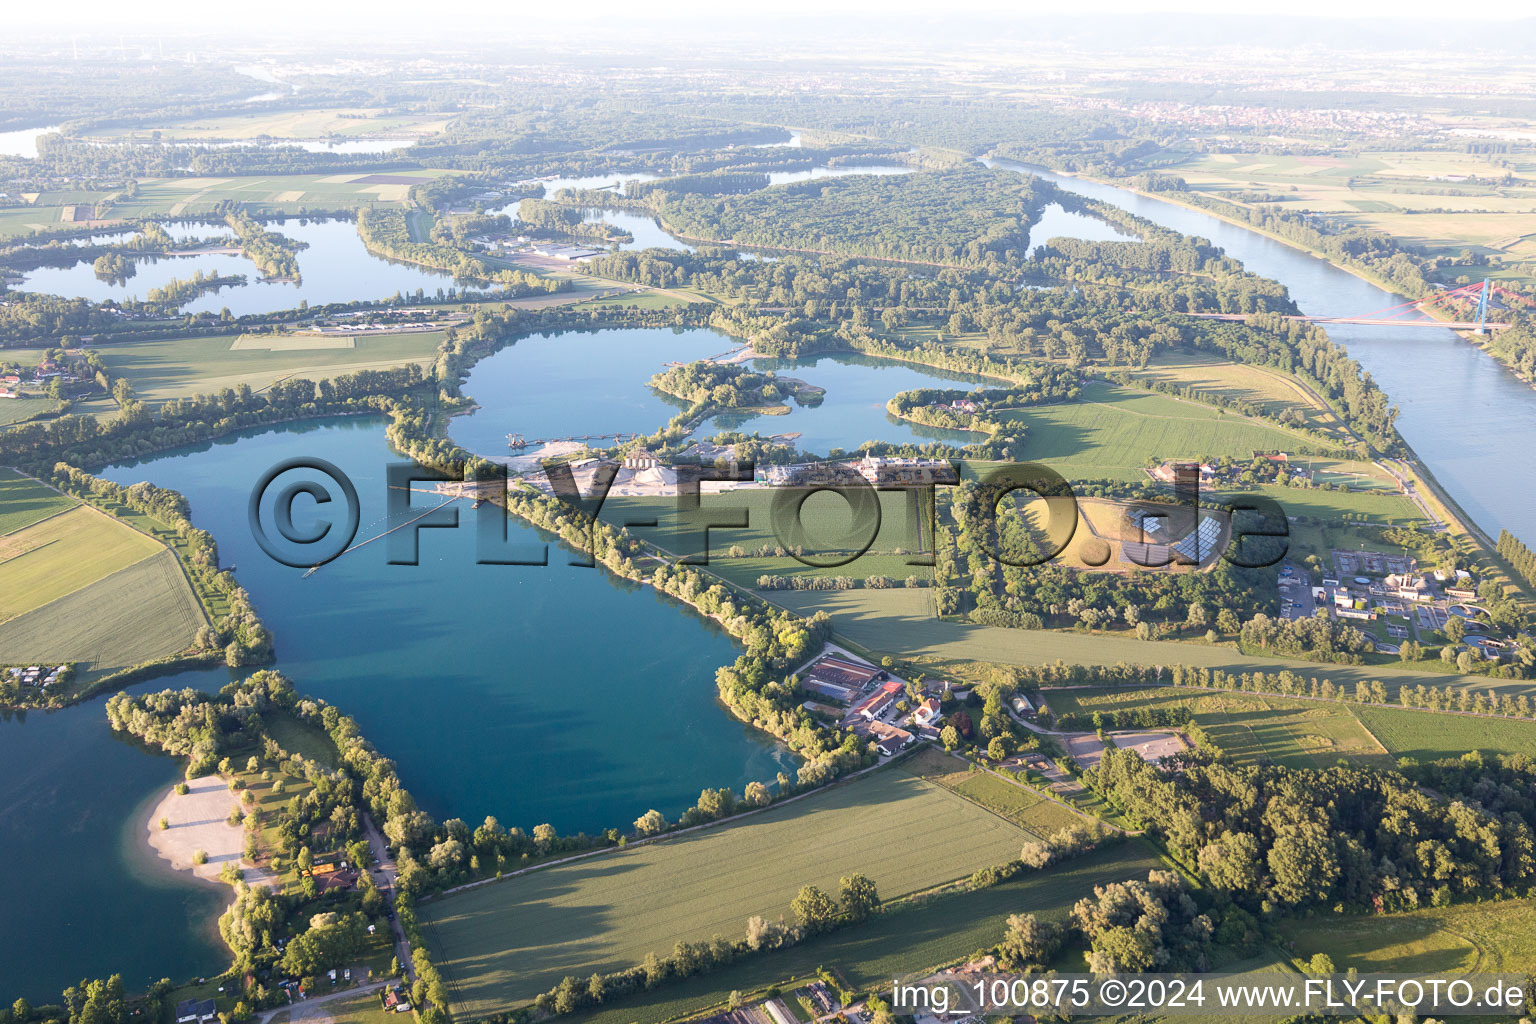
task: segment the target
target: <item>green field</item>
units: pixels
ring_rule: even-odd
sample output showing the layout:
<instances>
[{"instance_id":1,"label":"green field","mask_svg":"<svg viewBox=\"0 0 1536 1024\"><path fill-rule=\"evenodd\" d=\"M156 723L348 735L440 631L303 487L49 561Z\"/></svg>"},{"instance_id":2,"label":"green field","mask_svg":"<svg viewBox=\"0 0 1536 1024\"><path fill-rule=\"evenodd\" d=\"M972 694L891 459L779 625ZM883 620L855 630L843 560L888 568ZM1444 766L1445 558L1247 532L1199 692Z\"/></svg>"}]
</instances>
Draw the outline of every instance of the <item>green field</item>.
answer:
<instances>
[{"instance_id":1,"label":"green field","mask_svg":"<svg viewBox=\"0 0 1536 1024\"><path fill-rule=\"evenodd\" d=\"M1493 754L1523 754L1536 757L1536 722L1431 713L1414 710L1361 706L1354 708L1355 713L1394 757L1405 756L1423 760L1453 757L1472 750Z\"/></svg>"},{"instance_id":2,"label":"green field","mask_svg":"<svg viewBox=\"0 0 1536 1024\"><path fill-rule=\"evenodd\" d=\"M1339 703L1185 688L1129 688L1055 689L1044 692L1047 704L1055 714L1076 713L1086 716L1098 711L1145 708L1172 709L1191 714L1219 745L1241 763L1267 762L1307 769L1327 767L1344 757L1354 762L1389 766L1387 752L1351 713L1353 707Z\"/></svg>"},{"instance_id":3,"label":"green field","mask_svg":"<svg viewBox=\"0 0 1536 1024\"><path fill-rule=\"evenodd\" d=\"M382 369L413 362L430 363L443 338L441 331L424 333L360 336L345 347L332 347L334 339L314 338L315 348L281 348L235 347L241 336L231 334L150 341L120 341L95 345L112 375L126 377L139 398L151 404L247 385L259 390L284 377L297 376L318 380L366 369Z\"/></svg>"},{"instance_id":4,"label":"green field","mask_svg":"<svg viewBox=\"0 0 1536 1024\"><path fill-rule=\"evenodd\" d=\"M382 203L404 203L411 183L444 175L446 171L399 169L373 175L364 170L333 174L316 174L150 179L141 180L133 198L112 202L110 217L184 216L215 213L219 202L239 202L252 214L321 209L355 208ZM37 203L56 203L55 197L45 194Z\"/></svg>"},{"instance_id":5,"label":"green field","mask_svg":"<svg viewBox=\"0 0 1536 1024\"><path fill-rule=\"evenodd\" d=\"M1291 516L1312 516L1331 522L1340 522L1346 514L1356 520L1384 525L1402 525L1422 522L1426 519L1421 511L1407 495L1380 492L1375 490L1343 491L1270 485L1259 485L1248 490L1266 495L1274 500Z\"/></svg>"},{"instance_id":6,"label":"green field","mask_svg":"<svg viewBox=\"0 0 1536 1024\"><path fill-rule=\"evenodd\" d=\"M1423 975L1513 971L1526 974L1536 962L1536 900L1527 899L1467 904L1388 915L1356 916L1325 915L1318 918L1278 922L1282 936L1295 944L1296 955L1306 958L1317 952L1328 953L1339 971L1386 972Z\"/></svg>"},{"instance_id":7,"label":"green field","mask_svg":"<svg viewBox=\"0 0 1536 1024\"><path fill-rule=\"evenodd\" d=\"M1003 817L1038 836L1047 837L1065 828L1080 827L1091 824L1088 820L1064 806L1020 785L1009 782L989 772L968 770L966 762L930 746L902 761L902 768L932 783L942 786Z\"/></svg>"},{"instance_id":8,"label":"green field","mask_svg":"<svg viewBox=\"0 0 1536 1024\"><path fill-rule=\"evenodd\" d=\"M809 567L790 555L753 555L762 545L781 546L781 540L775 535L773 505L792 493L782 489L749 489L700 497L702 512L723 519L738 511L746 515L746 528L716 527L709 530L706 550L703 531L683 518L677 498L610 497L603 505L600 517L615 524L655 519L657 527L630 526L631 536L679 554L709 553L708 569L741 586L752 587L760 575L865 577L885 574L900 580L915 574L925 581L932 575L928 567L907 564L917 550L926 527L913 513L909 493L893 491L876 492L880 503L880 523L868 552L845 565L829 568ZM806 553L855 551L868 532L845 499L825 491L807 498L799 513L806 532ZM749 554L739 557L729 554L737 545Z\"/></svg>"},{"instance_id":9,"label":"green field","mask_svg":"<svg viewBox=\"0 0 1536 1024\"><path fill-rule=\"evenodd\" d=\"M270 138L306 140L338 135L353 138L383 137L439 133L445 128L451 118L438 114L390 113L380 108L321 108L315 109L241 112L232 111L204 114L183 121L104 131L94 138L149 138L156 132L162 139L221 140Z\"/></svg>"},{"instance_id":10,"label":"green field","mask_svg":"<svg viewBox=\"0 0 1536 1024\"><path fill-rule=\"evenodd\" d=\"M0 538L78 504L77 500L12 469L0 466Z\"/></svg>"},{"instance_id":11,"label":"green field","mask_svg":"<svg viewBox=\"0 0 1536 1024\"><path fill-rule=\"evenodd\" d=\"M1010 411L1002 415L1026 423L1029 432L1025 458L1049 466L1069 479L1113 479L1136 483L1147 479L1144 470L1147 458L1250 456L1254 450L1292 450L1308 442L1300 435L1267 423L1224 413L1211 406L1090 380L1084 387L1080 401Z\"/></svg>"},{"instance_id":12,"label":"green field","mask_svg":"<svg viewBox=\"0 0 1536 1024\"><path fill-rule=\"evenodd\" d=\"M1268 415L1277 415L1289 409L1298 409L1306 416L1308 427L1332 434L1342 434L1342 426L1336 414L1309 392L1278 371L1233 361L1201 352L1170 351L1157 353L1146 367L1129 369L1124 371L1137 380L1192 389L1198 393L1246 403L1261 409Z\"/></svg>"},{"instance_id":13,"label":"green field","mask_svg":"<svg viewBox=\"0 0 1536 1024\"><path fill-rule=\"evenodd\" d=\"M1092 894L1094 886L1146 876L1147 871L1165 866L1147 844L1134 840L1094 851L1042 872L1028 874L993 887L945 894L807 941L785 950L754 957L726 970L642 991L608 1008L574 1018L582 1024L655 1024L724 1003L731 991L749 993L786 980L807 977L820 965L837 972L851 989L872 989L894 977L956 962L1000 940L1009 915L1028 911L1043 919L1062 920L1077 900ZM1068 957L1063 969L1082 970L1081 958Z\"/></svg>"},{"instance_id":14,"label":"green field","mask_svg":"<svg viewBox=\"0 0 1536 1024\"><path fill-rule=\"evenodd\" d=\"M899 589L810 592L780 591L763 595L776 603L804 615L827 610L839 638L868 651L917 661L935 670L967 675L979 661L1007 664L1042 664L1059 660L1086 665L1136 664L1154 666L1178 663L1237 672L1261 670L1273 673L1287 668L1309 677L1329 678L1352 691L1356 680L1381 680L1393 698L1401 685L1469 686L1480 692L1536 695L1536 682L1403 669L1397 664L1350 666L1246 655L1231 646L1134 639L1130 636L994 627L935 618L926 589Z\"/></svg>"},{"instance_id":15,"label":"green field","mask_svg":"<svg viewBox=\"0 0 1536 1024\"><path fill-rule=\"evenodd\" d=\"M83 588L111 574L165 550L157 541L86 505L65 511L0 539L0 623L9 620Z\"/></svg>"},{"instance_id":16,"label":"green field","mask_svg":"<svg viewBox=\"0 0 1536 1024\"><path fill-rule=\"evenodd\" d=\"M568 975L613 970L640 962L648 952L669 952L677 941L741 934L750 915L787 916L790 902L803 884L814 884L835 893L840 877L859 870L874 880L885 900L971 874L977 868L1014 859L1028 835L978 806L903 772L889 769L751 817L739 823L542 870L443 899L423 907L436 959L456 982L456 1013L476 1016L526 1001Z\"/></svg>"},{"instance_id":17,"label":"green field","mask_svg":"<svg viewBox=\"0 0 1536 1024\"><path fill-rule=\"evenodd\" d=\"M24 662L79 662L91 677L181 652L189 647L206 619L172 551L162 551L59 599L0 624L0 648L9 660Z\"/></svg>"},{"instance_id":18,"label":"green field","mask_svg":"<svg viewBox=\"0 0 1536 1024\"><path fill-rule=\"evenodd\" d=\"M0 400L0 427L28 420L56 410L61 404L52 398L29 396L26 397Z\"/></svg>"}]
</instances>

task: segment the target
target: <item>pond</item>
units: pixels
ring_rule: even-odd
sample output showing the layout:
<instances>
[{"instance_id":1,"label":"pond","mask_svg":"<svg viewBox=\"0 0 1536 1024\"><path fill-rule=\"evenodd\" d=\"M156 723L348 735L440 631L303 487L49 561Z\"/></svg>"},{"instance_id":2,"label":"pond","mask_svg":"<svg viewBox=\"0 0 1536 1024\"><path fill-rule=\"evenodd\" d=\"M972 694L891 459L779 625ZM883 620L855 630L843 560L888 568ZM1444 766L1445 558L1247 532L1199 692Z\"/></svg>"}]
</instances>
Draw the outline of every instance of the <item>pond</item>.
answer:
<instances>
[{"instance_id":1,"label":"pond","mask_svg":"<svg viewBox=\"0 0 1536 1024\"><path fill-rule=\"evenodd\" d=\"M675 601L596 569L572 567L570 552L552 543L547 567L478 565L473 511L457 504L462 528L421 531L419 565L391 565L389 540L362 547L309 575L274 562L258 549L247 520L246 504L259 475L278 461L297 456L325 458L351 476L361 498L361 542L438 504L430 495L414 495L417 511L388 519L386 466L403 460L389 449L378 418L343 418L243 434L105 470L101 475L126 484L146 479L186 494L195 524L212 532L275 638L278 666L302 692L331 701L356 718L366 736L397 763L402 780L423 808L439 818L460 817L476 825L488 814L526 830L548 821L564 833L626 825L652 807L674 818L697 800L701 788L769 781L781 770L794 771L792 755L726 713L716 702L714 670L735 660L738 648L722 630ZM536 530L510 520L510 543L526 553L543 542ZM294 518L306 528L302 501Z\"/></svg>"},{"instance_id":2,"label":"pond","mask_svg":"<svg viewBox=\"0 0 1536 1024\"><path fill-rule=\"evenodd\" d=\"M335 219L303 221L288 217L283 223L269 222L268 229L309 245L297 254L302 282L260 282L258 269L241 255L222 254L135 259L136 274L124 281L98 278L89 261L65 267L43 267L24 273L21 288L98 301L144 298L152 288L163 286L172 279L189 279L196 271L221 275L245 274L248 284L209 291L180 307L182 313L217 312L226 307L236 316L265 313L294 308L303 300L312 305L388 298L397 292L408 295L420 289L430 294L455 285L450 274L374 256L367 251L352 221ZM177 241L232 235L227 225L178 223L165 226Z\"/></svg>"},{"instance_id":3,"label":"pond","mask_svg":"<svg viewBox=\"0 0 1536 1024\"><path fill-rule=\"evenodd\" d=\"M1034 256L1035 252L1052 238L1067 237L1092 241L1135 241L1136 237L1099 218L1064 209L1059 203L1051 203L1046 206L1037 220L1031 226L1026 258Z\"/></svg>"},{"instance_id":4,"label":"pond","mask_svg":"<svg viewBox=\"0 0 1536 1024\"><path fill-rule=\"evenodd\" d=\"M229 890L172 870L149 851L142 834L151 807L181 775L177 761L148 751L112 731L105 718L103 697L60 712L17 714L0 719L0 862L10 876L0 907L0 932L6 947L0 959L0 990L8 1000L23 995L35 1004L59 1001L60 991L82 979L122 972L128 989L138 991L163 976L178 982L223 969L229 957L213 926L229 899ZM184 685L184 677L169 677L148 685L155 688ZM52 884L36 884L45 875Z\"/></svg>"}]
</instances>

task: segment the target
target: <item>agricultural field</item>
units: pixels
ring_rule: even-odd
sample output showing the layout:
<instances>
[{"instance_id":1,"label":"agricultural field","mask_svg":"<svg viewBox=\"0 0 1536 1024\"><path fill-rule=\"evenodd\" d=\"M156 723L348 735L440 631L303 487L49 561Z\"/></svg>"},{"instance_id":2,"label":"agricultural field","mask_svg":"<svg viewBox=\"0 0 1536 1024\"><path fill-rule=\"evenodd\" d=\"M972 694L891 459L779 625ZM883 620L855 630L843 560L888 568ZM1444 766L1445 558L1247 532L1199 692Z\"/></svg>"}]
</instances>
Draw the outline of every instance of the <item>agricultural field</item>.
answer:
<instances>
[{"instance_id":1,"label":"agricultural field","mask_svg":"<svg viewBox=\"0 0 1536 1024\"><path fill-rule=\"evenodd\" d=\"M942 894L875 917L865 923L817 937L783 951L755 957L727 969L636 994L609 1008L572 1018L580 1024L655 1024L723 1004L732 991L750 993L784 980L809 977L819 965L832 969L853 989L872 988L894 977L953 963L1000 940L1010 914L1029 912L1043 919L1062 921L1075 901L1091 894L1094 886L1146 876L1148 871L1165 866L1149 845L1134 840L1094 851L1043 872L1028 874L993 887ZM1081 970L1081 956L1069 953L1062 958L1062 969Z\"/></svg>"},{"instance_id":2,"label":"agricultural field","mask_svg":"<svg viewBox=\"0 0 1536 1024\"><path fill-rule=\"evenodd\" d=\"M1258 694L1242 694L1173 688L1056 689L1044 693L1047 705L1057 714L1075 713L1087 716L1097 711L1174 708L1190 713L1215 742L1241 763L1277 763L1288 767L1312 769L1329 767L1341 759L1383 767L1390 766L1389 753L1352 714L1353 707L1335 702L1295 700Z\"/></svg>"},{"instance_id":3,"label":"agricultural field","mask_svg":"<svg viewBox=\"0 0 1536 1024\"><path fill-rule=\"evenodd\" d=\"M1037 836L1046 837L1066 828L1086 826L1092 823L1070 809L1031 790L984 771L968 771L964 762L930 746L904 760L900 767L926 780L944 787L1005 818Z\"/></svg>"},{"instance_id":4,"label":"agricultural field","mask_svg":"<svg viewBox=\"0 0 1536 1024\"><path fill-rule=\"evenodd\" d=\"M1327 213L1344 222L1389 233L1411 245L1427 247L1431 255L1455 255L1465 250L1506 259L1505 275L1529 278L1536 272L1536 185L1528 174L1498 187L1446 180L1461 177L1503 178L1500 156L1438 151L1374 152L1342 156L1293 156L1262 154L1201 154L1167 170L1185 178L1192 190L1232 201L1230 193L1248 190L1269 192L1274 206Z\"/></svg>"},{"instance_id":5,"label":"agricultural field","mask_svg":"<svg viewBox=\"0 0 1536 1024\"><path fill-rule=\"evenodd\" d=\"M858 871L874 879L884 900L919 891L1016 857L1028 834L964 799L901 771L886 770L750 817L742 822L537 871L446 898L422 908L435 958L455 983L455 1013L477 1016L526 1001L570 974L610 971L640 962L647 953L669 951L677 941L741 934L750 915L780 916L803 885L814 884L835 893L840 877Z\"/></svg>"},{"instance_id":6,"label":"agricultural field","mask_svg":"<svg viewBox=\"0 0 1536 1024\"><path fill-rule=\"evenodd\" d=\"M77 505L76 499L9 468L0 467L0 538Z\"/></svg>"},{"instance_id":7,"label":"agricultural field","mask_svg":"<svg viewBox=\"0 0 1536 1024\"><path fill-rule=\"evenodd\" d=\"M191 647L197 631L207 621L173 552L166 550L135 563L89 585L0 624L0 649L15 661L74 661L80 663L86 679L177 653Z\"/></svg>"},{"instance_id":8,"label":"agricultural field","mask_svg":"<svg viewBox=\"0 0 1536 1024\"><path fill-rule=\"evenodd\" d=\"M0 401L0 428L37 417L58 410L60 403L53 399L45 397L28 395L28 396Z\"/></svg>"},{"instance_id":9,"label":"agricultural field","mask_svg":"<svg viewBox=\"0 0 1536 1024\"><path fill-rule=\"evenodd\" d=\"M83 588L118 571L165 550L157 541L90 507L81 505L7 535L0 542L0 623L15 618Z\"/></svg>"},{"instance_id":10,"label":"agricultural field","mask_svg":"<svg viewBox=\"0 0 1536 1024\"><path fill-rule=\"evenodd\" d=\"M293 335L280 338L281 347L260 347L251 341L273 341L269 337L230 334L149 341L106 342L95 346L112 375L127 378L139 398L150 405L246 385L259 390L282 378L297 376L318 380L368 369L383 369L413 362L424 365L432 361L444 335L434 332L364 335L351 338Z\"/></svg>"},{"instance_id":11,"label":"agricultural field","mask_svg":"<svg viewBox=\"0 0 1536 1024\"><path fill-rule=\"evenodd\" d=\"M1445 714L1434 714L1413 710L1360 706L1352 710L1394 757L1406 756L1423 761L1458 756L1473 749L1489 754L1523 754L1536 757L1536 722Z\"/></svg>"},{"instance_id":12,"label":"agricultural field","mask_svg":"<svg viewBox=\"0 0 1536 1024\"><path fill-rule=\"evenodd\" d=\"M1324 403L1294 379L1274 370L1229 360L1202 352L1158 352L1145 368L1131 368L1124 371L1133 379L1191 389L1202 394L1244 402L1260 408L1268 415L1277 415L1289 409L1298 409L1306 416L1308 427L1332 434L1342 433L1343 427L1336 414Z\"/></svg>"},{"instance_id":13,"label":"agricultural field","mask_svg":"<svg viewBox=\"0 0 1536 1024\"><path fill-rule=\"evenodd\" d=\"M1536 899L1465 904L1394 914L1350 917L1332 916L1278 922L1280 933L1295 946L1296 955L1306 958L1319 951L1330 955L1339 971L1358 969L1361 973L1388 972L1424 975L1512 971L1525 974L1536 959Z\"/></svg>"},{"instance_id":14,"label":"agricultural field","mask_svg":"<svg viewBox=\"0 0 1536 1024\"><path fill-rule=\"evenodd\" d=\"M378 108L328 108L324 109L243 112L223 111L169 124L118 129L100 133L92 137L105 141L132 139L149 140L153 135L167 141L211 141L271 139L311 140L329 136L344 136L351 140L377 137L398 138L434 135L444 131L451 118L432 114L392 114Z\"/></svg>"},{"instance_id":15,"label":"agricultural field","mask_svg":"<svg viewBox=\"0 0 1536 1024\"><path fill-rule=\"evenodd\" d=\"M1308 516L1334 523L1347 519L1381 525L1410 525L1426 522L1423 513L1413 501L1405 495L1374 490L1342 491L1263 484L1255 486L1239 493L1260 493L1276 501L1289 516Z\"/></svg>"},{"instance_id":16,"label":"agricultural field","mask_svg":"<svg viewBox=\"0 0 1536 1024\"><path fill-rule=\"evenodd\" d=\"M410 185L444 175L445 171L400 169L382 173L352 172L321 174L152 179L142 180L134 197L111 203L110 217L123 218L154 216L182 216L213 213L220 202L239 202L253 215L278 212L297 213L302 209L350 209L377 204L405 202Z\"/></svg>"},{"instance_id":17,"label":"agricultural field","mask_svg":"<svg viewBox=\"0 0 1536 1024\"><path fill-rule=\"evenodd\" d=\"M1028 425L1026 459L1047 465L1069 479L1084 480L1109 479L1138 483L1147 479L1144 469L1148 458L1217 457L1224 455L1249 458L1254 450L1293 449L1307 442L1303 437L1278 426L1225 413L1211 406L1098 382L1087 383L1080 401L1008 411L1005 415Z\"/></svg>"}]
</instances>

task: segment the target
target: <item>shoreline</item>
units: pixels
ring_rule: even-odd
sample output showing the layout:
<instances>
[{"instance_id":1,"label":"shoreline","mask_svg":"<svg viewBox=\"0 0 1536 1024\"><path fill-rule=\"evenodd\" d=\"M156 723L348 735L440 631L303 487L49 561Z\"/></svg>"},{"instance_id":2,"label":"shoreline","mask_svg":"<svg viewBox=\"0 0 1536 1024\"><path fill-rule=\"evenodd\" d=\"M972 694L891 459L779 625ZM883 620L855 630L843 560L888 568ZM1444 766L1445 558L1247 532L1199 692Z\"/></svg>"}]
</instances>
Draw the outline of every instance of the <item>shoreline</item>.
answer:
<instances>
[{"instance_id":1,"label":"shoreline","mask_svg":"<svg viewBox=\"0 0 1536 1024\"><path fill-rule=\"evenodd\" d=\"M229 811L240 806L238 795L219 774L212 774L185 781L189 791L185 795L175 792L179 782L168 789L151 805L139 825L139 835L149 854L166 869L180 876L189 875L198 881L223 886L221 872L226 864L235 864L248 884L273 886L275 880L264 870L244 864L244 827L227 824ZM207 855L204 863L196 864L193 857L199 850ZM169 828L160 828L161 819L169 824Z\"/></svg>"}]
</instances>

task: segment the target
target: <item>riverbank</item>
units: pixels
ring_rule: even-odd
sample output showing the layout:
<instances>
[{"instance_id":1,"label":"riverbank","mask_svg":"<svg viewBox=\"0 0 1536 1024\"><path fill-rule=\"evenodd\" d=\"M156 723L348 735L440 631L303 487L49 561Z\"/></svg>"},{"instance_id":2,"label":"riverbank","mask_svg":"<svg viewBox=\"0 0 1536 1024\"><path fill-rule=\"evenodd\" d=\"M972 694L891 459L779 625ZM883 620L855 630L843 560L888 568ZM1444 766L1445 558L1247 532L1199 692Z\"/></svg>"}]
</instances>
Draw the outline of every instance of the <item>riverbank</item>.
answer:
<instances>
[{"instance_id":1,"label":"riverbank","mask_svg":"<svg viewBox=\"0 0 1536 1024\"><path fill-rule=\"evenodd\" d=\"M1193 212L1203 213L1229 224L1252 232L1323 261L1339 270L1399 297L1403 295L1401 286L1363 268L1341 263L1322 250L1306 245L1262 227L1221 212L1217 209L1180 199L1177 192L1149 192L1119 181L1064 171L1054 173L1126 191L1145 199L1165 202ZM1487 339L1470 331L1445 327L1460 338L1482 351L1516 378L1536 390L1536 379L1521 373L1495 352ZM1441 320L1438 309L1421 310L1430 319ZM1425 299L1429 296L1411 296L1415 299ZM1236 206L1231 200L1219 200Z\"/></svg>"}]
</instances>

